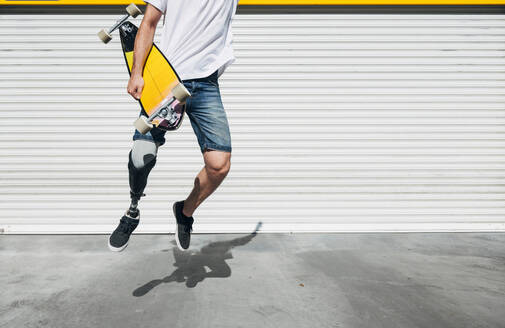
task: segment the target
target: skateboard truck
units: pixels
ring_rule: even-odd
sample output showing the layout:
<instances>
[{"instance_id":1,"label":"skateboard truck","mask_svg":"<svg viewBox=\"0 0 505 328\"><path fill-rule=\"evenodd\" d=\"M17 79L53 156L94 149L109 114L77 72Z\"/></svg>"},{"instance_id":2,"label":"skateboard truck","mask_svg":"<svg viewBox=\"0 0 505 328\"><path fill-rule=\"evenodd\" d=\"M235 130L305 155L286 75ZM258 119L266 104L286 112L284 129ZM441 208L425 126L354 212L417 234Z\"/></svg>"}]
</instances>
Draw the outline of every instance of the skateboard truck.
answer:
<instances>
[{"instance_id":1,"label":"skateboard truck","mask_svg":"<svg viewBox=\"0 0 505 328\"><path fill-rule=\"evenodd\" d=\"M175 106L171 106L176 102L181 104L185 103L186 99L192 95L190 93L181 82L171 90L173 96L162 101L156 110L148 117L141 115L134 123L134 125L137 130L143 134L145 134L150 131L153 127L152 121L156 118L160 118L168 121L169 124L172 125L178 120L177 115L174 109Z\"/></svg>"},{"instance_id":2,"label":"skateboard truck","mask_svg":"<svg viewBox=\"0 0 505 328\"><path fill-rule=\"evenodd\" d=\"M112 33L117 29L125 22L129 19L130 16L134 18L143 13L142 12L142 11L133 3L126 7L126 10L127 14L122 17L118 20L116 22L112 27L108 29L104 28L98 32L98 36L102 42L107 43L112 40Z\"/></svg>"}]
</instances>

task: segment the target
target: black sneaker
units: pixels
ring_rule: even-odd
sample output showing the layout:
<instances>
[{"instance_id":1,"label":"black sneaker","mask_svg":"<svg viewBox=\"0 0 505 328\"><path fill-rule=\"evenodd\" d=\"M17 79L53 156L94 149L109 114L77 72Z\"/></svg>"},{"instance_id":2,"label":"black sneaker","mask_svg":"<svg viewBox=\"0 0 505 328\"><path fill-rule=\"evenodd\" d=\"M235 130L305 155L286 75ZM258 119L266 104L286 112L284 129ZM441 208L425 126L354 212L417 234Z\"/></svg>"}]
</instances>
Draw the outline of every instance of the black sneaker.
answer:
<instances>
[{"instance_id":1,"label":"black sneaker","mask_svg":"<svg viewBox=\"0 0 505 328\"><path fill-rule=\"evenodd\" d=\"M182 212L184 205L184 201L174 202L173 209L174 215L176 219L176 228L175 233L176 241L177 245L180 250L185 250L189 248L192 228L192 225L194 221L193 217L189 217L185 216Z\"/></svg>"},{"instance_id":2,"label":"black sneaker","mask_svg":"<svg viewBox=\"0 0 505 328\"><path fill-rule=\"evenodd\" d=\"M140 214L137 209L137 214L134 218L129 211L121 218L118 226L111 235L109 239L109 249L115 252L119 252L125 249L128 244L129 239L131 234L136 228L139 223Z\"/></svg>"}]
</instances>

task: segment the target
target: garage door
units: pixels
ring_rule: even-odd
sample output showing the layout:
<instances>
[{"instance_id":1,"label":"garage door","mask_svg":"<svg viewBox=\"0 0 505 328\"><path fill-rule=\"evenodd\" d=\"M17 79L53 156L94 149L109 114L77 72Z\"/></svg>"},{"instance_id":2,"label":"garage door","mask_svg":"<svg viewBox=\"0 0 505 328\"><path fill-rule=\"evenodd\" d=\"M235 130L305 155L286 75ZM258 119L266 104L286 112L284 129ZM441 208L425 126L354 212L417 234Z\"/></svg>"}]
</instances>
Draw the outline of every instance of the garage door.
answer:
<instances>
[{"instance_id":1,"label":"garage door","mask_svg":"<svg viewBox=\"0 0 505 328\"><path fill-rule=\"evenodd\" d=\"M219 190L196 212L195 232L246 232L262 221L264 231L424 231L505 230L505 17L500 15L267 15L237 15L234 27L237 61L221 79L223 98L231 126L233 142L232 172ZM139 106L125 93L127 76L117 37L110 45L102 45L95 33L115 20L115 15L0 15L0 228L5 233L109 233L128 205L127 156L131 144L132 124ZM193 177L202 165L198 147L187 119L179 132L169 133L141 204L142 218L141 232L173 232L171 203L184 197L191 190Z\"/></svg>"}]
</instances>

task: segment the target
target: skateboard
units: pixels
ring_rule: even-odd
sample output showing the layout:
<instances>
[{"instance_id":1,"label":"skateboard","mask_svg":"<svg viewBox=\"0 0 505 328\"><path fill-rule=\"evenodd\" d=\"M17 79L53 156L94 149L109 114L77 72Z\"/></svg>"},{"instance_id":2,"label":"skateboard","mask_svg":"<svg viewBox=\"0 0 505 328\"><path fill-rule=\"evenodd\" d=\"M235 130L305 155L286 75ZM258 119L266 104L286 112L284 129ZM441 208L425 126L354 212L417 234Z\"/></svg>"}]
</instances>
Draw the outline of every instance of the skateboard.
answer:
<instances>
[{"instance_id":1,"label":"skateboard","mask_svg":"<svg viewBox=\"0 0 505 328\"><path fill-rule=\"evenodd\" d=\"M154 42L144 64L143 72L144 86L141 97L138 101L142 109L141 115L134 123L135 128L144 135L155 127L168 131L177 130L181 124L184 116L185 109L184 105L187 98L192 96L184 86L175 70ZM108 43L112 38L112 33L119 28L120 39L125 62L130 76L133 63L133 54L135 38L138 31L137 26L127 20L131 17L135 18L143 12L134 4L130 4L126 9L127 14L122 17L109 29L103 29L97 34L103 43Z\"/></svg>"}]
</instances>

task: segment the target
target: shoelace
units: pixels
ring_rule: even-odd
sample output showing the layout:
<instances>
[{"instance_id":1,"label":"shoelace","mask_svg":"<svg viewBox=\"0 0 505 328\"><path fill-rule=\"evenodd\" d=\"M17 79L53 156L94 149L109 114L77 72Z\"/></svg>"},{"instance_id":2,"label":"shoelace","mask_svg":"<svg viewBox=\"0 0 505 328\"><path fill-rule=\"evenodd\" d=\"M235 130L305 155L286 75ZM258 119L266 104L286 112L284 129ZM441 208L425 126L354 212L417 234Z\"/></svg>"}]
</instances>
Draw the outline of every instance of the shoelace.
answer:
<instances>
[{"instance_id":1,"label":"shoelace","mask_svg":"<svg viewBox=\"0 0 505 328\"><path fill-rule=\"evenodd\" d=\"M120 226L119 224L118 230L126 234L128 234L131 232L132 226L130 222L125 218L122 218L120 221Z\"/></svg>"}]
</instances>

